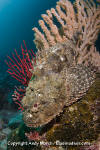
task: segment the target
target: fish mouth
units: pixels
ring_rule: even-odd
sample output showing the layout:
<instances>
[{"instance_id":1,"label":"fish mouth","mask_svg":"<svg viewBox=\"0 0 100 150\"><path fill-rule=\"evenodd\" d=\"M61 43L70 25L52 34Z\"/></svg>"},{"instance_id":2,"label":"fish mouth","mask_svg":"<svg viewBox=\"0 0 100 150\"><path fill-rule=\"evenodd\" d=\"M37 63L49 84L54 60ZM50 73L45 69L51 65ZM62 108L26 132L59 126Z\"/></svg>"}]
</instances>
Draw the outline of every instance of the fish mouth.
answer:
<instances>
[{"instance_id":1,"label":"fish mouth","mask_svg":"<svg viewBox=\"0 0 100 150\"><path fill-rule=\"evenodd\" d=\"M28 127L35 128L46 126L48 124L55 118L53 116L51 120L51 118L44 122L40 123L36 122L38 123L26 123L25 121L25 123ZM56 115L55 116L56 118Z\"/></svg>"},{"instance_id":2,"label":"fish mouth","mask_svg":"<svg viewBox=\"0 0 100 150\"><path fill-rule=\"evenodd\" d=\"M50 122L53 118L54 117L50 118L49 119L40 121L41 122L34 120L34 121L27 119L29 120L24 119L25 124L29 127L31 127L35 128L44 126Z\"/></svg>"},{"instance_id":3,"label":"fish mouth","mask_svg":"<svg viewBox=\"0 0 100 150\"><path fill-rule=\"evenodd\" d=\"M57 103L55 100L55 103L52 103L52 102L45 106L39 109L38 113L37 111L36 113L31 111L31 109L28 109L23 112L23 119L26 125L29 127L37 128L38 127L44 126L50 122L55 118L57 118L55 117L61 115L59 114L63 112L63 109L65 105L65 101L61 99L61 101L60 99Z\"/></svg>"},{"instance_id":4,"label":"fish mouth","mask_svg":"<svg viewBox=\"0 0 100 150\"><path fill-rule=\"evenodd\" d=\"M63 111L63 109L60 110L51 116L47 117L43 120L40 121L38 116L38 121L37 119L32 121L33 120L29 119L24 118L24 121L27 126L33 128L41 127L45 126L50 123L53 119L60 115Z\"/></svg>"}]
</instances>

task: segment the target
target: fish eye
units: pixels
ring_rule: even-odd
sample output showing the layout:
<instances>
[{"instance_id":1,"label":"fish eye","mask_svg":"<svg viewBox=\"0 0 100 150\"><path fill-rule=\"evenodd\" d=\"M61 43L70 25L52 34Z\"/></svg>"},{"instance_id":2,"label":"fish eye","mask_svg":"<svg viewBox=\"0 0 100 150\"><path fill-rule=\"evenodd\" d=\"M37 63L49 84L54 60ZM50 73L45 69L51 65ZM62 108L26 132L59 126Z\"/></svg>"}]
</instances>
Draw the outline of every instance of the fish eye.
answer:
<instances>
[{"instance_id":1,"label":"fish eye","mask_svg":"<svg viewBox=\"0 0 100 150\"><path fill-rule=\"evenodd\" d=\"M31 87L31 91L34 91L33 87L32 89Z\"/></svg>"}]
</instances>

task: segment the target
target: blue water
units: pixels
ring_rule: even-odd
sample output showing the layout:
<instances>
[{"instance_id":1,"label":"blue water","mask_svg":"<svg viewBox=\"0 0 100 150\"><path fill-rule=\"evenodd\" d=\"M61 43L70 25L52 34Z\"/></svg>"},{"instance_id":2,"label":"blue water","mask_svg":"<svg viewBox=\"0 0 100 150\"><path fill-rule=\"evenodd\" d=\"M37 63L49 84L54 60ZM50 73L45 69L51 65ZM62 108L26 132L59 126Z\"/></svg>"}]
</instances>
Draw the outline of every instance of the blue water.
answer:
<instances>
[{"instance_id":1,"label":"blue water","mask_svg":"<svg viewBox=\"0 0 100 150\"><path fill-rule=\"evenodd\" d=\"M50 8L55 6L56 4L56 0L0 0L0 100L1 100L3 96L4 100L6 100L11 99L11 96L10 96L15 87L16 83L15 79L11 78L9 74L6 71L8 67L5 65L4 60L8 58L6 58L7 55L11 56L11 54L14 50L16 48L19 53L20 51L20 47L24 39L26 42L27 46L29 49L31 48L35 50L35 47L33 41L34 35L33 37L34 33L32 30L33 27L36 26L38 27L38 21L41 17L41 14L45 13L47 9L51 9Z\"/></svg>"},{"instance_id":2,"label":"blue water","mask_svg":"<svg viewBox=\"0 0 100 150\"><path fill-rule=\"evenodd\" d=\"M8 55L16 48L17 49L19 49L22 42L24 39L27 43L29 48L30 47L32 48L34 47L33 42L33 34L32 27L37 26L38 26L38 20L39 20L42 13L46 13L44 12L49 8L54 7L56 3L56 0L0 0L0 59L2 55L3 56Z\"/></svg>"}]
</instances>

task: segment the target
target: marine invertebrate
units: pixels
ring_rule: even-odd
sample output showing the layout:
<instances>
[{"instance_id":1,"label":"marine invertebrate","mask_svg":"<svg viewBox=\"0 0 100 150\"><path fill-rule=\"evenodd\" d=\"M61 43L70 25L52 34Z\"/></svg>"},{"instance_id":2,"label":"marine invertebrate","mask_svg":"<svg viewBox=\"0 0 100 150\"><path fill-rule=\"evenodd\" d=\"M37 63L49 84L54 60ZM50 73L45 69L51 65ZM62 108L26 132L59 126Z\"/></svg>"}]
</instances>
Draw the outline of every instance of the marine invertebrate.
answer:
<instances>
[{"instance_id":1,"label":"marine invertebrate","mask_svg":"<svg viewBox=\"0 0 100 150\"><path fill-rule=\"evenodd\" d=\"M27 50L27 48L25 42L26 41L22 41L24 42L25 50L22 46L21 44L22 57L21 59L20 54L19 56L17 52L15 49L16 58L14 54L12 54L13 58L13 59L8 56L8 57L10 61L8 63L6 60L6 64L7 64L9 68L7 72L13 77L20 82L21 82L22 85L27 86L30 79L32 75L31 71L29 70L32 69L33 69L32 60L30 59L33 59L33 56L36 56L32 49L31 50Z\"/></svg>"},{"instance_id":2,"label":"marine invertebrate","mask_svg":"<svg viewBox=\"0 0 100 150\"><path fill-rule=\"evenodd\" d=\"M44 34L40 32L37 28L33 28L33 29L35 32L35 40L34 40L38 49L42 50L44 51L40 52L43 57L45 52L46 54L48 49L49 51L49 47L56 45L56 43L59 43L66 42L69 40L74 40L75 43L74 52L76 52L76 54L75 56L77 64L79 64L83 63L88 64L90 63L98 68L100 65L100 54L96 50L94 43L96 40L100 31L100 7L96 5L96 4L94 1L90 0L84 1L86 0L76 0L74 4L67 0L59 0L61 1L57 2L56 9L52 8L50 9L52 10L47 10L47 14L45 15L43 14L42 16L43 20L40 20L39 23L41 27L44 32ZM60 24L63 32L59 32L59 29L55 23L54 18L53 20L54 16ZM41 43L41 47L39 46ZM47 24L48 26L45 25ZM96 57L97 59L94 58Z\"/></svg>"},{"instance_id":3,"label":"marine invertebrate","mask_svg":"<svg viewBox=\"0 0 100 150\"><path fill-rule=\"evenodd\" d=\"M57 2L56 9L47 10L47 15L42 15L43 20L40 20L39 23L44 33L44 34L39 31L36 27L32 29L35 31L35 42L38 49L38 57L39 59L34 69L33 73L36 77L34 81L30 81L28 86L26 90L26 93L22 100L22 105L26 108L23 114L23 118L27 126L31 127L35 127L47 124L48 123L63 111L64 106L69 106L75 102L83 96L87 92L89 88L93 83L95 79L94 71L91 69L95 67L99 72L100 62L100 54L96 50L94 44L97 38L98 34L100 30L100 11L99 6L96 6L95 2L90 0L85 1L83 0L76 0L74 4L67 0L61 0ZM58 28L57 23L56 25L53 16L60 24L62 28ZM97 55L97 59L93 58ZM63 30L62 34L60 29Z\"/></svg>"},{"instance_id":4,"label":"marine invertebrate","mask_svg":"<svg viewBox=\"0 0 100 150\"><path fill-rule=\"evenodd\" d=\"M26 91L26 87L27 87L30 80L32 76L31 70L33 69L33 65L32 61L33 61L33 55L34 57L36 56L33 50L31 49L32 50L28 50L26 46L25 41L22 42L24 42L25 50L21 44L22 57L20 57L20 54L19 56L17 52L15 49L15 54L12 54L13 58L12 58L8 56L9 60L9 62L6 61L6 65L7 64L9 68L7 72L14 78L20 82L24 87L16 88L15 92L14 90L13 98L14 102L20 107L18 109L23 111L24 109L21 103L21 100L24 96ZM36 60L34 60L34 61L36 64ZM16 53L16 57L15 55Z\"/></svg>"},{"instance_id":5,"label":"marine invertebrate","mask_svg":"<svg viewBox=\"0 0 100 150\"><path fill-rule=\"evenodd\" d=\"M40 138L39 133L35 131L36 132L25 133L25 134L28 138L30 140L40 140Z\"/></svg>"},{"instance_id":6,"label":"marine invertebrate","mask_svg":"<svg viewBox=\"0 0 100 150\"><path fill-rule=\"evenodd\" d=\"M23 106L21 105L21 101L24 96L25 96L26 88L27 87L22 88L21 86L20 88L16 88L16 90L15 90L13 95L12 96L14 102L19 106L18 109L22 111L24 110Z\"/></svg>"}]
</instances>

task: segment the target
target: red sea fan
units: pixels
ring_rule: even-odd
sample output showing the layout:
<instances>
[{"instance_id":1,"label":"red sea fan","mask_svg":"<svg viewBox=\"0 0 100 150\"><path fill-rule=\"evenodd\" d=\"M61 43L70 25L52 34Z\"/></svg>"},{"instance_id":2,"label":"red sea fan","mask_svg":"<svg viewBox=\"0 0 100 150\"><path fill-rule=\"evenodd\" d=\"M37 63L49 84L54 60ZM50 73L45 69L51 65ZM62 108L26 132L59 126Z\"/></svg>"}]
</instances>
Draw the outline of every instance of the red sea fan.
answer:
<instances>
[{"instance_id":1,"label":"red sea fan","mask_svg":"<svg viewBox=\"0 0 100 150\"><path fill-rule=\"evenodd\" d=\"M39 136L39 133L35 131L36 132L25 133L25 134L30 141L36 140L40 140L41 138L41 136Z\"/></svg>"},{"instance_id":2,"label":"red sea fan","mask_svg":"<svg viewBox=\"0 0 100 150\"><path fill-rule=\"evenodd\" d=\"M15 54L12 54L12 57L14 58L12 58L8 56L9 62L6 61L7 66L8 64L9 69L7 71L10 75L21 83L24 87L25 88L16 88L16 90L15 90L13 95L11 96L13 96L13 100L19 107L18 109L23 111L24 109L22 105L21 104L21 100L24 96L25 95L26 87L27 87L30 80L32 76L32 74L30 70L33 70L33 63L32 65L33 58L35 58L36 55L35 54L33 50L31 49L32 50L27 50L27 48L25 42L26 41L22 41L24 42L25 50L21 44L21 46L22 56L18 55L17 51L15 49ZM36 59L34 59L34 61L36 64Z\"/></svg>"},{"instance_id":3,"label":"red sea fan","mask_svg":"<svg viewBox=\"0 0 100 150\"><path fill-rule=\"evenodd\" d=\"M45 133L41 135L39 135L39 132L35 131L34 132L26 133L25 134L29 141L45 141L45 146L48 146L48 142L46 143L45 139L46 141L46 134Z\"/></svg>"},{"instance_id":4,"label":"red sea fan","mask_svg":"<svg viewBox=\"0 0 100 150\"><path fill-rule=\"evenodd\" d=\"M25 50L22 46L21 44L22 57L21 59L20 54L19 56L17 52L15 49L15 54L12 54L13 58L12 58L8 56L9 62L6 61L6 65L7 64L9 68L7 72L13 77L20 82L25 86L27 86L30 79L32 75L31 71L29 70L32 69L33 69L33 63L32 65L33 57L34 56L36 56L32 49L31 50L27 50L27 48L25 42L26 41L22 41L24 42Z\"/></svg>"},{"instance_id":5,"label":"red sea fan","mask_svg":"<svg viewBox=\"0 0 100 150\"><path fill-rule=\"evenodd\" d=\"M13 100L19 107L17 108L22 111L24 110L24 109L21 103L21 99L25 96L26 88L25 87L23 88L19 87L21 88L17 88L16 86L16 91L15 89L13 96L12 94Z\"/></svg>"}]
</instances>

